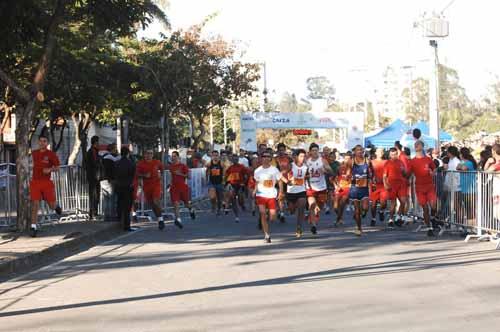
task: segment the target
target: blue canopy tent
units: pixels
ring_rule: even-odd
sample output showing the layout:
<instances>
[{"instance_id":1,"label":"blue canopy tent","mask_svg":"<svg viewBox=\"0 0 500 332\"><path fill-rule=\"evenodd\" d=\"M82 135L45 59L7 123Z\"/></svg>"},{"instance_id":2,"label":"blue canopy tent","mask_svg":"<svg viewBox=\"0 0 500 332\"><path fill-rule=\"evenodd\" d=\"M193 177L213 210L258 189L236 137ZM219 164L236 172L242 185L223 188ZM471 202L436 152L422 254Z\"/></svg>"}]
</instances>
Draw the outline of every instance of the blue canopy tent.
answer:
<instances>
[{"instance_id":1,"label":"blue canopy tent","mask_svg":"<svg viewBox=\"0 0 500 332\"><path fill-rule=\"evenodd\" d=\"M423 135L427 135L428 136L430 135L430 131L429 126L425 121L420 121L415 124L416 125L411 126L411 129L417 128L421 131ZM439 138L441 142L449 142L453 141L453 139L452 135L443 130L440 130Z\"/></svg>"},{"instance_id":2,"label":"blue canopy tent","mask_svg":"<svg viewBox=\"0 0 500 332\"><path fill-rule=\"evenodd\" d=\"M365 137L365 147L368 147L370 145L383 148L389 148L394 146L394 142L401 139L402 136L408 132L411 128L405 124L402 120L398 119L390 125L379 132L373 135Z\"/></svg>"}]
</instances>

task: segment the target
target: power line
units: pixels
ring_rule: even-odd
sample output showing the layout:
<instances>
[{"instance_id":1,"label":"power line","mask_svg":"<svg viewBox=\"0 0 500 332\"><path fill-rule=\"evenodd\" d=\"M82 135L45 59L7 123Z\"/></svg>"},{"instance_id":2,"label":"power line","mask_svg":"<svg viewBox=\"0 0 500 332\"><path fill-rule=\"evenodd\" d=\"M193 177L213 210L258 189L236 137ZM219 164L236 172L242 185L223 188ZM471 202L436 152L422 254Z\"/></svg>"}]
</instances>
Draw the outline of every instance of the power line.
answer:
<instances>
[{"instance_id":1,"label":"power line","mask_svg":"<svg viewBox=\"0 0 500 332\"><path fill-rule=\"evenodd\" d=\"M440 13L441 15L445 13L444 12L452 6L456 1L457 0L451 0L448 4L448 5L444 7L442 11Z\"/></svg>"}]
</instances>

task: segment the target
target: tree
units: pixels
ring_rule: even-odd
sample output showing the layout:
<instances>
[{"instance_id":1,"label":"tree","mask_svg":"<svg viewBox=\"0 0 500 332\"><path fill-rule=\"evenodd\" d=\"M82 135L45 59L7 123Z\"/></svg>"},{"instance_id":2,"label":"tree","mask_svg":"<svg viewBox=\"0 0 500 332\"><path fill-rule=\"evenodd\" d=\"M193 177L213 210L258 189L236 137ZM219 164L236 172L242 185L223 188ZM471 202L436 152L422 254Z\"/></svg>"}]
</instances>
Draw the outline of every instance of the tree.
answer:
<instances>
[{"instance_id":1,"label":"tree","mask_svg":"<svg viewBox=\"0 0 500 332\"><path fill-rule=\"evenodd\" d=\"M329 104L335 100L335 89L326 76L319 76L315 77L311 77L306 80L307 85L307 89L309 92L308 98L313 99L326 99Z\"/></svg>"},{"instance_id":2,"label":"tree","mask_svg":"<svg viewBox=\"0 0 500 332\"><path fill-rule=\"evenodd\" d=\"M421 120L425 121L429 121L429 84L428 80L421 78L411 81L411 88L405 88L402 93L404 102L404 106L403 107L407 123L416 123Z\"/></svg>"},{"instance_id":3,"label":"tree","mask_svg":"<svg viewBox=\"0 0 500 332\"><path fill-rule=\"evenodd\" d=\"M24 1L8 0L0 3L0 30L3 40L0 47L0 52L4 55L0 61L0 80L4 85L9 86L15 96L16 114L18 121L16 132L17 155L16 163L17 199L17 230L27 230L30 213L28 192L29 162L29 152L30 146L29 135L33 121L41 105L46 99L46 87L57 44L64 39L72 26L84 23L89 27L89 43L97 36L108 35L113 39L134 34L139 24L144 26L151 22L153 15L166 21L165 15L151 0L132 0L125 2L109 0L94 1L86 0L31 0Z\"/></svg>"},{"instance_id":4,"label":"tree","mask_svg":"<svg viewBox=\"0 0 500 332\"><path fill-rule=\"evenodd\" d=\"M307 112L311 110L311 106L310 103L306 103L297 101L295 94L290 94L289 92L285 92L282 97L280 103L279 102L278 108L281 113L290 113L303 112Z\"/></svg>"}]
</instances>

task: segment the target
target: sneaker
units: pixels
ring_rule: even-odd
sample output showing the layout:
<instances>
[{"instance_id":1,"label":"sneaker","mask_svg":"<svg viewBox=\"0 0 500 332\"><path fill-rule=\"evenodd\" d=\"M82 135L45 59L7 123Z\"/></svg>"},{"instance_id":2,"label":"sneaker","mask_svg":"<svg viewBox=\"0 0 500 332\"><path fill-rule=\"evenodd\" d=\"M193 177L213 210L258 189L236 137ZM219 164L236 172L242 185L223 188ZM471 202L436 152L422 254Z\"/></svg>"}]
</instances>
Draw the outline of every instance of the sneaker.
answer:
<instances>
[{"instance_id":1,"label":"sneaker","mask_svg":"<svg viewBox=\"0 0 500 332\"><path fill-rule=\"evenodd\" d=\"M338 220L337 220L335 224L335 227L339 227L343 226L344 223L342 219Z\"/></svg>"},{"instance_id":2,"label":"sneaker","mask_svg":"<svg viewBox=\"0 0 500 332\"><path fill-rule=\"evenodd\" d=\"M270 237L266 237L264 240L265 243L271 243L271 238Z\"/></svg>"},{"instance_id":3,"label":"sneaker","mask_svg":"<svg viewBox=\"0 0 500 332\"><path fill-rule=\"evenodd\" d=\"M165 227L165 225L164 220L160 220L158 223L158 226L159 230L163 230Z\"/></svg>"},{"instance_id":4,"label":"sneaker","mask_svg":"<svg viewBox=\"0 0 500 332\"><path fill-rule=\"evenodd\" d=\"M280 217L279 218L281 223L285 223L286 221L284 213L280 213Z\"/></svg>"},{"instance_id":5,"label":"sneaker","mask_svg":"<svg viewBox=\"0 0 500 332\"><path fill-rule=\"evenodd\" d=\"M176 219L174 223L175 225L176 226L180 229L184 228L183 227L183 225L180 218Z\"/></svg>"},{"instance_id":6,"label":"sneaker","mask_svg":"<svg viewBox=\"0 0 500 332\"><path fill-rule=\"evenodd\" d=\"M191 208L190 211L190 216L193 221L196 217L196 214L194 208Z\"/></svg>"},{"instance_id":7,"label":"sneaker","mask_svg":"<svg viewBox=\"0 0 500 332\"><path fill-rule=\"evenodd\" d=\"M236 217L235 219L235 223L239 223L240 220L239 217Z\"/></svg>"},{"instance_id":8,"label":"sneaker","mask_svg":"<svg viewBox=\"0 0 500 332\"><path fill-rule=\"evenodd\" d=\"M311 232L314 236L315 235L317 234L317 230L316 226L312 226L311 228Z\"/></svg>"},{"instance_id":9,"label":"sneaker","mask_svg":"<svg viewBox=\"0 0 500 332\"><path fill-rule=\"evenodd\" d=\"M433 237L434 235L433 229L429 229L427 232L427 236L429 237Z\"/></svg>"},{"instance_id":10,"label":"sneaker","mask_svg":"<svg viewBox=\"0 0 500 332\"><path fill-rule=\"evenodd\" d=\"M34 238L35 237L37 236L38 228L37 230L37 225L35 224L36 225L31 225L30 230L30 236Z\"/></svg>"},{"instance_id":11,"label":"sneaker","mask_svg":"<svg viewBox=\"0 0 500 332\"><path fill-rule=\"evenodd\" d=\"M357 229L355 229L354 234L359 237L361 237L363 233L361 230Z\"/></svg>"},{"instance_id":12,"label":"sneaker","mask_svg":"<svg viewBox=\"0 0 500 332\"><path fill-rule=\"evenodd\" d=\"M325 215L329 215L330 213L330 209L328 206L325 210Z\"/></svg>"},{"instance_id":13,"label":"sneaker","mask_svg":"<svg viewBox=\"0 0 500 332\"><path fill-rule=\"evenodd\" d=\"M132 218L132 222L134 223L138 223L138 220L137 215L133 215Z\"/></svg>"},{"instance_id":14,"label":"sneaker","mask_svg":"<svg viewBox=\"0 0 500 332\"><path fill-rule=\"evenodd\" d=\"M388 224L387 222L387 227L389 228L393 228L395 227L395 223L394 223L393 219L389 219Z\"/></svg>"},{"instance_id":15,"label":"sneaker","mask_svg":"<svg viewBox=\"0 0 500 332\"><path fill-rule=\"evenodd\" d=\"M303 234L302 228L299 225L296 229L296 238L301 238Z\"/></svg>"},{"instance_id":16,"label":"sneaker","mask_svg":"<svg viewBox=\"0 0 500 332\"><path fill-rule=\"evenodd\" d=\"M379 212L379 221L383 223L385 220L385 216L384 212Z\"/></svg>"},{"instance_id":17,"label":"sneaker","mask_svg":"<svg viewBox=\"0 0 500 332\"><path fill-rule=\"evenodd\" d=\"M54 210L58 216L61 216L62 214L62 208L60 206L56 206L55 210Z\"/></svg>"},{"instance_id":18,"label":"sneaker","mask_svg":"<svg viewBox=\"0 0 500 332\"><path fill-rule=\"evenodd\" d=\"M400 219L399 219L395 221L395 225L398 227L402 227L403 223L404 222Z\"/></svg>"},{"instance_id":19,"label":"sneaker","mask_svg":"<svg viewBox=\"0 0 500 332\"><path fill-rule=\"evenodd\" d=\"M376 226L376 218L372 218L371 221L370 225L373 227Z\"/></svg>"}]
</instances>

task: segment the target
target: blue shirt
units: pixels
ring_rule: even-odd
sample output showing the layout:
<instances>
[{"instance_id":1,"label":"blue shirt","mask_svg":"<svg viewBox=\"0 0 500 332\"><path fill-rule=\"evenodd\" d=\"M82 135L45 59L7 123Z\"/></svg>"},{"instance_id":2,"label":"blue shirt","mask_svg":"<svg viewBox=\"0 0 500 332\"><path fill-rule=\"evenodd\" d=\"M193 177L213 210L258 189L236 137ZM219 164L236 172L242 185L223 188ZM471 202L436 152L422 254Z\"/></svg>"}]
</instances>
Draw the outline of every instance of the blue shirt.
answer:
<instances>
[{"instance_id":1,"label":"blue shirt","mask_svg":"<svg viewBox=\"0 0 500 332\"><path fill-rule=\"evenodd\" d=\"M460 174L460 191L463 193L468 193L466 194L474 193L476 190L476 171L472 162L468 160L463 160L461 163L467 167L467 171L461 171Z\"/></svg>"}]
</instances>

